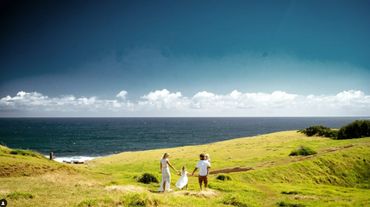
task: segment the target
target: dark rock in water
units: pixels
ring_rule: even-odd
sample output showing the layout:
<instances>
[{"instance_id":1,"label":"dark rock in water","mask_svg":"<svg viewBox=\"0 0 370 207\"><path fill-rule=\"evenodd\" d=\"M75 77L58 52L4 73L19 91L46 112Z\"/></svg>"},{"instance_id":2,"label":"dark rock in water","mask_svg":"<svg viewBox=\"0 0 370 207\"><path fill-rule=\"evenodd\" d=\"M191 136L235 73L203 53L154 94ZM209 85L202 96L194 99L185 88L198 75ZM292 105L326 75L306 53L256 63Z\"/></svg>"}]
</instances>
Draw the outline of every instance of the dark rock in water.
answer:
<instances>
[{"instance_id":1,"label":"dark rock in water","mask_svg":"<svg viewBox=\"0 0 370 207\"><path fill-rule=\"evenodd\" d=\"M76 160L63 160L63 163L72 164L84 164L85 162L84 161Z\"/></svg>"},{"instance_id":2,"label":"dark rock in water","mask_svg":"<svg viewBox=\"0 0 370 207\"><path fill-rule=\"evenodd\" d=\"M78 161L72 161L73 164L84 164L84 161L80 161L76 160Z\"/></svg>"}]
</instances>

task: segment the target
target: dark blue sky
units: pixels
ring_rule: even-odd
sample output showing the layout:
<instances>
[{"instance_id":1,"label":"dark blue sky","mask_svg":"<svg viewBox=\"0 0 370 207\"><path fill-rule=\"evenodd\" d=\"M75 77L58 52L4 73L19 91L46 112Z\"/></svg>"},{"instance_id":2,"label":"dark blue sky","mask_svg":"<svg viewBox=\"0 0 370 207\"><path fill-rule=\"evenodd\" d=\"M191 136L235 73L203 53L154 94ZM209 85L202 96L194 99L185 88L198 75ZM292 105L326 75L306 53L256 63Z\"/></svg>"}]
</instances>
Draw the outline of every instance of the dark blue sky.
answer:
<instances>
[{"instance_id":1,"label":"dark blue sky","mask_svg":"<svg viewBox=\"0 0 370 207\"><path fill-rule=\"evenodd\" d=\"M1 1L0 6L0 96L13 95L20 90L29 91L36 91L52 96L69 94L89 96L110 97L125 88L131 97L136 98L152 90L165 88L191 95L198 91L205 90L221 93L229 92L234 89L253 92L268 92L279 90L302 94L334 94L340 91L354 89L370 93L370 1L311 1L238 1Z\"/></svg>"}]
</instances>

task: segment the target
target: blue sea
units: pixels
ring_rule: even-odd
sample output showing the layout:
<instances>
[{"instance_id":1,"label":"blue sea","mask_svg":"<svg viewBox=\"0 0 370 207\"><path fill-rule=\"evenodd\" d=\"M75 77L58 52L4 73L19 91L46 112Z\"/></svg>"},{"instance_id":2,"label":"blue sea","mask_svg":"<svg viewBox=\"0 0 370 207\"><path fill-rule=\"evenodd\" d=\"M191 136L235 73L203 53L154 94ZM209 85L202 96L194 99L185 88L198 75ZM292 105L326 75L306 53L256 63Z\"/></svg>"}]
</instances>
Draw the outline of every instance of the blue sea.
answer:
<instances>
[{"instance_id":1,"label":"blue sea","mask_svg":"<svg viewBox=\"0 0 370 207\"><path fill-rule=\"evenodd\" d=\"M107 155L120 152L152 149L201 144L236 138L256 135L285 130L298 130L313 125L324 125L329 127L338 128L357 119L367 119L369 118L349 117L332 117L272 118L257 118L252 118L0 118L0 144L13 148L31 149L37 151L46 155L50 152L54 152L57 157L70 157L77 156L94 157Z\"/></svg>"}]
</instances>

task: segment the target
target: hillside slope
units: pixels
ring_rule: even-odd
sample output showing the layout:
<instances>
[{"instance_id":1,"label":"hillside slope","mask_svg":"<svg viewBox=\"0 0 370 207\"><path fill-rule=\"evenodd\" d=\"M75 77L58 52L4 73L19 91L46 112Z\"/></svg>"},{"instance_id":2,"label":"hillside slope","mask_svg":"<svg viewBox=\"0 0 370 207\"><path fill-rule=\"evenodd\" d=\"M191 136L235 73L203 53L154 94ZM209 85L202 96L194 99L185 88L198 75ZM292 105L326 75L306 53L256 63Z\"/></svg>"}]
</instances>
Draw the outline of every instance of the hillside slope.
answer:
<instances>
[{"instance_id":1,"label":"hillside slope","mask_svg":"<svg viewBox=\"0 0 370 207\"><path fill-rule=\"evenodd\" d=\"M0 153L0 163L2 167L0 174L0 197L5 197L12 206L190 206L370 206L370 182L370 138L366 138L346 140L335 140L319 137L307 137L294 131L287 131L245 138L236 139L204 145L179 147L175 148L122 153L94 160L85 165L77 166L58 163L33 155L14 155L10 154L11 149L2 147ZM165 151L171 154L170 160L177 169L186 166L188 171L192 171L200 153L205 151L211 155L212 163L212 170L218 172L233 172L235 168L243 169L239 172L227 173L231 180L223 181L216 179L219 174L210 175L210 190L206 192L198 192L197 177L190 177L188 191L176 191L171 193L161 194L156 193L158 183L144 184L137 182L137 178L144 172L150 173L160 178L158 163L160 158ZM292 157L288 156L291 151L301 145L307 146L318 152L316 155ZM25 170L26 174L22 174L20 170L7 170L14 165ZM178 175L173 175L173 184L178 180Z\"/></svg>"},{"instance_id":2,"label":"hillside slope","mask_svg":"<svg viewBox=\"0 0 370 207\"><path fill-rule=\"evenodd\" d=\"M32 150L12 149L0 145L0 166L2 166L0 173L0 177L19 176L29 176L38 175L55 171L62 171L71 172L75 171L75 169L48 159L42 155L38 153L31 151Z\"/></svg>"}]
</instances>

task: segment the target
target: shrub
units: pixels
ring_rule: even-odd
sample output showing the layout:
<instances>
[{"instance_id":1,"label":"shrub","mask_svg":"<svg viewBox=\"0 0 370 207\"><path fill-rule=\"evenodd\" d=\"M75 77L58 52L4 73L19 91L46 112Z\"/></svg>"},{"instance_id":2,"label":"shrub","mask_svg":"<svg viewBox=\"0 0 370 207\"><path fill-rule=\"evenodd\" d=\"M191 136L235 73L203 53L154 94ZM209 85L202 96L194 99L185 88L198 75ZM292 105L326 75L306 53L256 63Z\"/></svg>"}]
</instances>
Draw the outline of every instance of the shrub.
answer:
<instances>
[{"instance_id":1,"label":"shrub","mask_svg":"<svg viewBox=\"0 0 370 207\"><path fill-rule=\"evenodd\" d=\"M341 127L339 131L330 129L330 128L323 126L319 125L315 126L311 126L305 129L297 131L305 134L308 136L314 136L314 135L327 137L335 139L348 139L366 137L370 137L370 120L357 120L343 127Z\"/></svg>"},{"instance_id":2,"label":"shrub","mask_svg":"<svg viewBox=\"0 0 370 207\"><path fill-rule=\"evenodd\" d=\"M115 202L110 198L106 198L102 199L87 199L80 202L77 206L78 207L87 207L104 206L115 206Z\"/></svg>"},{"instance_id":3,"label":"shrub","mask_svg":"<svg viewBox=\"0 0 370 207\"><path fill-rule=\"evenodd\" d=\"M338 133L338 131L330 129L330 128L320 125L316 125L318 126L311 126L305 129L298 131L308 136L320 136L332 138L336 138Z\"/></svg>"},{"instance_id":4,"label":"shrub","mask_svg":"<svg viewBox=\"0 0 370 207\"><path fill-rule=\"evenodd\" d=\"M247 207L249 206L245 203L241 201L240 197L238 197L234 195L228 195L223 199L222 203L226 205L230 205L240 207Z\"/></svg>"},{"instance_id":5,"label":"shrub","mask_svg":"<svg viewBox=\"0 0 370 207\"><path fill-rule=\"evenodd\" d=\"M296 191L295 191L282 191L281 194L291 195L295 195L300 193Z\"/></svg>"},{"instance_id":6,"label":"shrub","mask_svg":"<svg viewBox=\"0 0 370 207\"><path fill-rule=\"evenodd\" d=\"M289 203L282 201L280 202L279 203L278 201L277 206L288 207L305 207L305 205L301 204Z\"/></svg>"},{"instance_id":7,"label":"shrub","mask_svg":"<svg viewBox=\"0 0 370 207\"><path fill-rule=\"evenodd\" d=\"M291 156L296 156L300 155L305 156L316 154L318 152L315 152L315 151L308 147L302 146L301 146L295 150L294 150L288 155Z\"/></svg>"},{"instance_id":8,"label":"shrub","mask_svg":"<svg viewBox=\"0 0 370 207\"><path fill-rule=\"evenodd\" d=\"M219 175L215 178L222 181L232 180L230 176L222 174Z\"/></svg>"},{"instance_id":9,"label":"shrub","mask_svg":"<svg viewBox=\"0 0 370 207\"><path fill-rule=\"evenodd\" d=\"M348 139L366 137L370 137L370 120L357 120L341 128L340 129L338 133L338 139Z\"/></svg>"},{"instance_id":10,"label":"shrub","mask_svg":"<svg viewBox=\"0 0 370 207\"><path fill-rule=\"evenodd\" d=\"M33 195L27 192L11 192L13 193L9 193L7 196L7 198L16 200L21 199L33 199L34 197Z\"/></svg>"},{"instance_id":11,"label":"shrub","mask_svg":"<svg viewBox=\"0 0 370 207\"><path fill-rule=\"evenodd\" d=\"M138 182L144 183L147 184L152 183L150 182L158 183L158 179L153 174L147 173L145 173L141 175L142 176L138 178Z\"/></svg>"},{"instance_id":12,"label":"shrub","mask_svg":"<svg viewBox=\"0 0 370 207\"><path fill-rule=\"evenodd\" d=\"M318 133L318 136L328 137L329 138L336 139L338 135L338 130L328 129L329 130L324 130Z\"/></svg>"},{"instance_id":13,"label":"shrub","mask_svg":"<svg viewBox=\"0 0 370 207\"><path fill-rule=\"evenodd\" d=\"M9 154L16 155L29 156L41 158L45 158L45 157L38 153L31 150L16 149L12 149L9 153Z\"/></svg>"},{"instance_id":14,"label":"shrub","mask_svg":"<svg viewBox=\"0 0 370 207\"><path fill-rule=\"evenodd\" d=\"M145 206L159 206L159 200L153 198L144 193L141 194L137 193L128 193L130 194L125 194L121 199L121 200L125 205L123 206L138 206L136 207Z\"/></svg>"}]
</instances>

